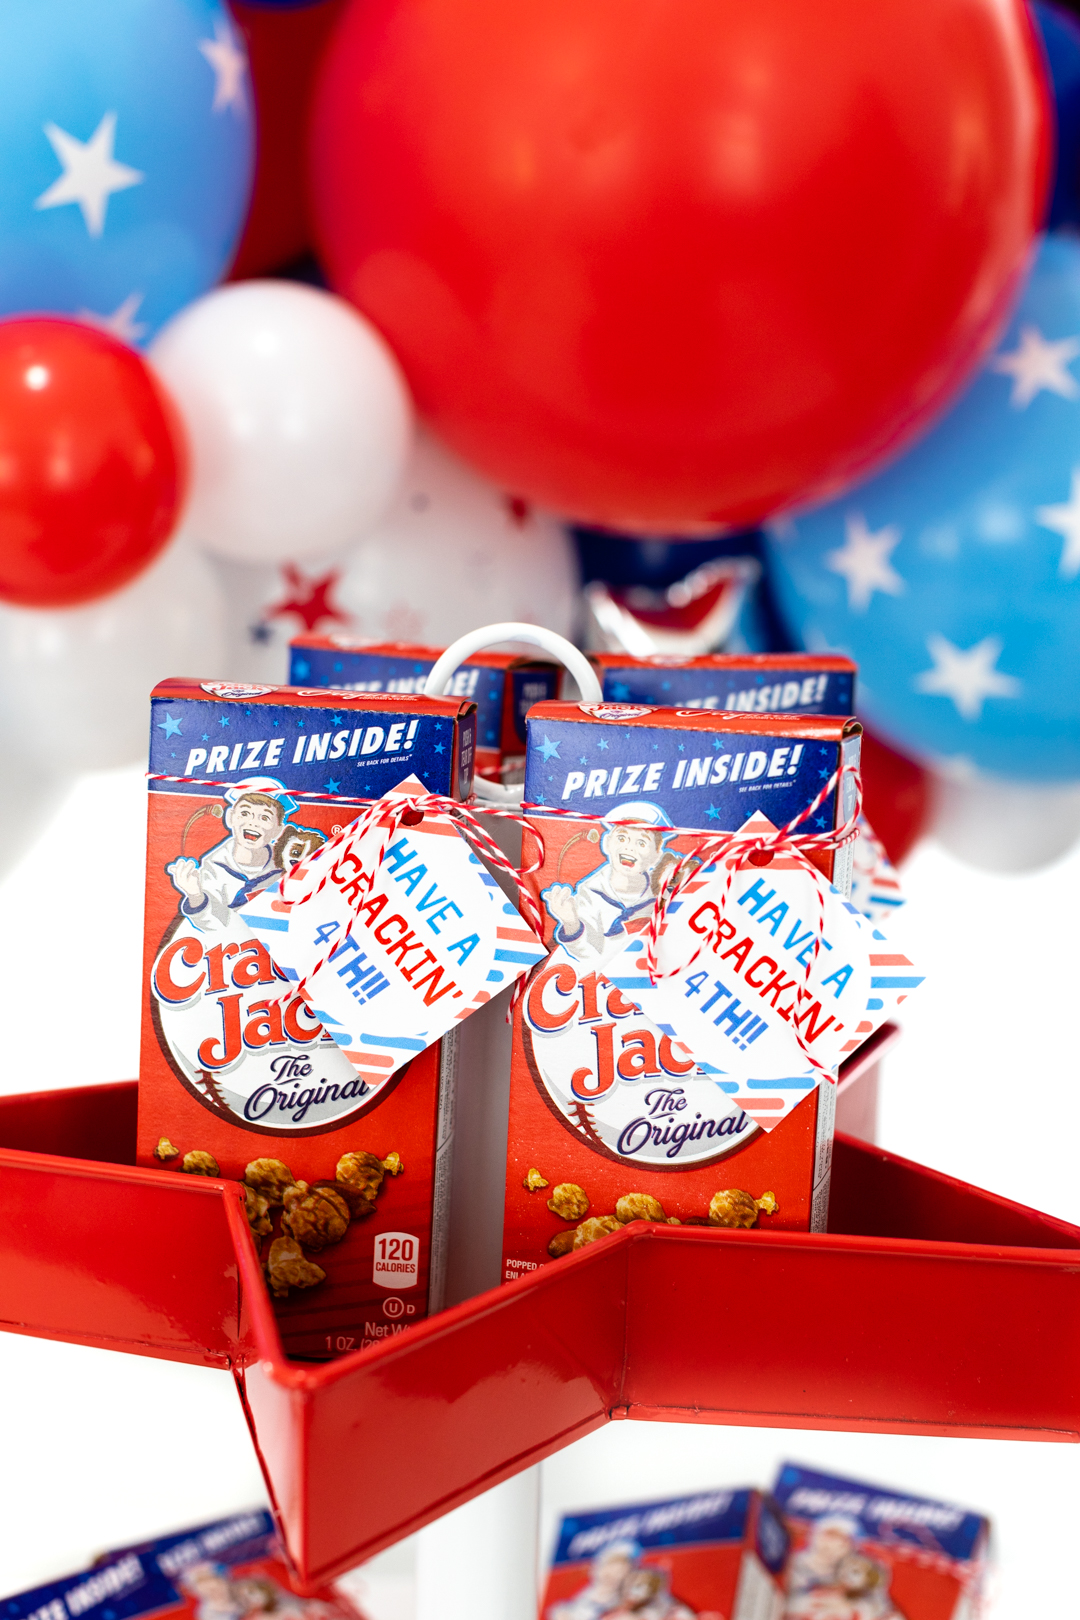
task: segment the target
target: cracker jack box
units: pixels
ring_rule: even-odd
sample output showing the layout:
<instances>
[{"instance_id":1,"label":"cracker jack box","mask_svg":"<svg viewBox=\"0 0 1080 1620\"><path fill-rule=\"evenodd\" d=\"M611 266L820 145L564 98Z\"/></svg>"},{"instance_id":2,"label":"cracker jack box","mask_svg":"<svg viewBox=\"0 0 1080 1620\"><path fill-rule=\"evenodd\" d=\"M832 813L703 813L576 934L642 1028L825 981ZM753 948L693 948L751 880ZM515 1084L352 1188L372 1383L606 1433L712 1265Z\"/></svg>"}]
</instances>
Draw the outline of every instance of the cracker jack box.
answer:
<instances>
[{"instance_id":1,"label":"cracker jack box","mask_svg":"<svg viewBox=\"0 0 1080 1620\"><path fill-rule=\"evenodd\" d=\"M363 1073L335 1039L336 1026L291 990L272 954L288 922L267 913L282 881L411 773L430 791L459 799L471 791L476 708L470 701L167 679L152 694L138 1163L176 1173L218 1174L246 1183L249 1221L268 1274L286 1350L297 1357L325 1359L386 1337L441 1306L453 1120L454 1032L429 1044L392 1032L366 1036ZM352 942L343 967L362 1029L396 990ZM301 1182L311 1191L296 1209L289 1209Z\"/></svg>"},{"instance_id":2,"label":"cracker jack box","mask_svg":"<svg viewBox=\"0 0 1080 1620\"><path fill-rule=\"evenodd\" d=\"M562 1518L540 1612L541 1620L724 1620L779 1620L783 1606L782 1575L789 1538L774 1504L757 1489L709 1491L679 1498L577 1514Z\"/></svg>"},{"instance_id":3,"label":"cracker jack box","mask_svg":"<svg viewBox=\"0 0 1080 1620\"><path fill-rule=\"evenodd\" d=\"M337 1588L327 1586L306 1597L298 1596L282 1557L269 1513L258 1509L106 1554L92 1568L4 1600L6 1620L140 1620L144 1616L181 1616L196 1620L364 1620L357 1609Z\"/></svg>"},{"instance_id":4,"label":"cracker jack box","mask_svg":"<svg viewBox=\"0 0 1080 1620\"><path fill-rule=\"evenodd\" d=\"M985 1516L950 1505L820 1473L788 1462L780 1470L774 1492L792 1539L785 1574L786 1605L783 1611L788 1620L974 1620L982 1613L991 1524Z\"/></svg>"},{"instance_id":5,"label":"cracker jack box","mask_svg":"<svg viewBox=\"0 0 1080 1620\"><path fill-rule=\"evenodd\" d=\"M544 910L545 942L553 954L533 972L514 1016L503 1274L507 1282L637 1217L694 1224L822 1230L826 1220L836 1086L819 1083L800 1061L778 1078L747 1081L688 1053L673 1022L650 1020L634 1000L633 980L615 982L606 970L646 929L663 874L679 855L702 844L701 831L734 831L762 811L779 828L808 807L841 768L858 764L862 728L851 718L749 716L638 705L552 703L530 713L525 795L528 818L544 838L544 862L531 879ZM816 936L811 912L773 922L780 936L771 966L792 991ZM855 786L849 771L824 800L806 830L818 833L841 826L853 811ZM711 1018L727 1016L733 1038L750 1025L752 994L734 977ZM841 894L850 885L849 845L812 858ZM740 872L743 888L759 882L743 911L775 909L767 868ZM523 866L536 858L537 846L525 832Z\"/></svg>"},{"instance_id":6,"label":"cracker jack box","mask_svg":"<svg viewBox=\"0 0 1080 1620\"><path fill-rule=\"evenodd\" d=\"M463 663L451 679L448 695L471 699L477 706L476 775L509 784L523 780L527 712L534 703L557 697L561 671L550 661L500 651L480 651ZM405 643L361 642L338 636L303 635L290 641L290 680L303 685L369 692L423 692L424 684L443 649Z\"/></svg>"},{"instance_id":7,"label":"cracker jack box","mask_svg":"<svg viewBox=\"0 0 1080 1620\"><path fill-rule=\"evenodd\" d=\"M601 680L604 700L755 713L782 713L854 715L857 667L850 659L838 655L805 653L717 654L681 658L660 653L637 658L620 652L589 654Z\"/></svg>"}]
</instances>

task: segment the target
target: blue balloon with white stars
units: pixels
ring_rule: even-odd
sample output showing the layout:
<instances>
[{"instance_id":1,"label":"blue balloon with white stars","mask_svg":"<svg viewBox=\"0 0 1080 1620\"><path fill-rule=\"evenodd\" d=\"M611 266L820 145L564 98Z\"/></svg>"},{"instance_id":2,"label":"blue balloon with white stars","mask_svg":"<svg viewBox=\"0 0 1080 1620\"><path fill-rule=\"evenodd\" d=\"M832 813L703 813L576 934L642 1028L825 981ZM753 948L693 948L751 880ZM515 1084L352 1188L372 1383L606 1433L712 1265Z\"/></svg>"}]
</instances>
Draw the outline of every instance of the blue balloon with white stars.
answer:
<instances>
[{"instance_id":1,"label":"blue balloon with white stars","mask_svg":"<svg viewBox=\"0 0 1080 1620\"><path fill-rule=\"evenodd\" d=\"M846 651L860 663L859 710L875 730L906 752L951 775L983 774L1026 781L1080 780L1080 244L1066 236L1044 237L1011 325L957 404L913 450L839 500L773 525L769 538L770 567L781 613L806 648Z\"/></svg>"},{"instance_id":2,"label":"blue balloon with white stars","mask_svg":"<svg viewBox=\"0 0 1080 1620\"><path fill-rule=\"evenodd\" d=\"M130 342L142 345L177 311L216 284L227 270L246 217L254 166L253 100L242 39L222 0L3 0L0 17L0 313L53 312L86 318Z\"/></svg>"}]
</instances>

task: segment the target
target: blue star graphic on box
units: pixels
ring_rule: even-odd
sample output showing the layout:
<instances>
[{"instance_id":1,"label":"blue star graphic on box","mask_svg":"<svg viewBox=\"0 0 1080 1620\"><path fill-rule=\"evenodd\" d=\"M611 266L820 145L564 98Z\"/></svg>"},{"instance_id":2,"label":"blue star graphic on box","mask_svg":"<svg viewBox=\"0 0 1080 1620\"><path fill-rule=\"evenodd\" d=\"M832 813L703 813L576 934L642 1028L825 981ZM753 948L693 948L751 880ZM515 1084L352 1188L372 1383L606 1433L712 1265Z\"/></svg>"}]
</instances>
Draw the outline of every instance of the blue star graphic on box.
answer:
<instances>
[{"instance_id":1,"label":"blue star graphic on box","mask_svg":"<svg viewBox=\"0 0 1080 1620\"><path fill-rule=\"evenodd\" d=\"M559 758L559 747L558 743L553 741L545 735L541 739L539 746L539 751L547 763L554 758Z\"/></svg>"},{"instance_id":2,"label":"blue star graphic on box","mask_svg":"<svg viewBox=\"0 0 1080 1620\"><path fill-rule=\"evenodd\" d=\"M163 730L166 740L182 733L182 722L171 714L166 711L163 720L158 723L158 728Z\"/></svg>"},{"instance_id":3,"label":"blue star graphic on box","mask_svg":"<svg viewBox=\"0 0 1080 1620\"><path fill-rule=\"evenodd\" d=\"M913 449L841 499L775 523L768 542L774 586L782 612L806 647L847 651L860 663L861 711L882 737L940 769L1031 781L1080 780L1080 243L1069 236L1044 236L1011 324L952 409Z\"/></svg>"},{"instance_id":4,"label":"blue star graphic on box","mask_svg":"<svg viewBox=\"0 0 1080 1620\"><path fill-rule=\"evenodd\" d=\"M222 0L8 0L0 10L0 141L6 157L0 177L0 314L46 310L84 319L135 345L149 340L166 320L221 279L233 254L246 214L254 166L254 131L246 55L240 35Z\"/></svg>"}]
</instances>

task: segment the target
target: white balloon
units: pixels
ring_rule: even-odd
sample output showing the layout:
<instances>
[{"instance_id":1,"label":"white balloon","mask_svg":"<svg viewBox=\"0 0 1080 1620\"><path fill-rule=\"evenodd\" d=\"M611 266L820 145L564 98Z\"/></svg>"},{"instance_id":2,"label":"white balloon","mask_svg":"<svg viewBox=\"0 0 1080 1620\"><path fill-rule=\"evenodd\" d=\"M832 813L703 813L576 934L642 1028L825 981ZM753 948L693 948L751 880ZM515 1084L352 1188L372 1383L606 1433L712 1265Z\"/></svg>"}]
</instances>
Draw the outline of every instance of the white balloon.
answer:
<instances>
[{"instance_id":1,"label":"white balloon","mask_svg":"<svg viewBox=\"0 0 1080 1620\"><path fill-rule=\"evenodd\" d=\"M578 601L578 573L573 545L565 528L554 519L513 501L425 434L417 438L400 491L389 512L342 556L262 568L216 559L227 600L230 679L279 682L287 679L289 638L305 631L444 646L469 630L490 622L527 621L569 635L574 627Z\"/></svg>"},{"instance_id":2,"label":"white balloon","mask_svg":"<svg viewBox=\"0 0 1080 1620\"><path fill-rule=\"evenodd\" d=\"M1062 857L1080 838L1080 783L1034 784L982 778L967 782L937 779L932 834L952 853L972 866L994 873L1018 873L1036 870Z\"/></svg>"},{"instance_id":3,"label":"white balloon","mask_svg":"<svg viewBox=\"0 0 1080 1620\"><path fill-rule=\"evenodd\" d=\"M158 680L171 675L224 677L224 605L221 586L208 561L184 540L174 540L152 567L122 591L82 607L60 610L33 610L0 605L0 737L37 768L52 773L73 773L127 764L147 757L150 689Z\"/></svg>"},{"instance_id":4,"label":"white balloon","mask_svg":"<svg viewBox=\"0 0 1080 1620\"><path fill-rule=\"evenodd\" d=\"M161 331L149 355L181 411L192 448L192 479L185 526L201 545L222 556L254 564L332 555L385 513L401 481L411 441L412 407L404 379L390 348L371 325L340 298L300 284L281 281L249 281L220 287L187 307Z\"/></svg>"}]
</instances>

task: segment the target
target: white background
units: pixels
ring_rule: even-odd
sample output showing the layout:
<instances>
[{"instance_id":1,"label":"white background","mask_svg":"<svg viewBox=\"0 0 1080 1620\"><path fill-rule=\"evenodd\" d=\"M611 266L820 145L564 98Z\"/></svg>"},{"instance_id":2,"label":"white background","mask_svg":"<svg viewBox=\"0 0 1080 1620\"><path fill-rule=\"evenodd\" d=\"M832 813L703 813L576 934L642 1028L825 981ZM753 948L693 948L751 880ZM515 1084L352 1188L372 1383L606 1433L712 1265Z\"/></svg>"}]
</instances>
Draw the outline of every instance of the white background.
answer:
<instances>
[{"instance_id":1,"label":"white background","mask_svg":"<svg viewBox=\"0 0 1080 1620\"><path fill-rule=\"evenodd\" d=\"M905 868L905 942L930 977L906 1011L903 1046L887 1063L879 1139L885 1147L1080 1224L1080 1179L1076 1167L1080 1103L1074 1022L1080 934L1080 852L1032 876L998 877L970 870L927 841ZM261 1481L229 1374L9 1335L0 1337L0 1595L74 1570L106 1547L182 1527L263 1500ZM26 834L37 840L0 885L0 977L8 1009L0 1090L15 1092L133 1077L137 1066L145 784L141 769L83 778L44 826L27 829L8 811L0 835L12 848ZM562 1453L543 1467L543 1532L548 1544L558 1512L724 1484L767 1483L783 1457L989 1511L996 1521L999 1570L995 1620L1024 1620L1070 1612L1072 1579L1062 1552L1072 1544L1080 1483L1080 1449L1069 1446L617 1423ZM406 1542L357 1576L374 1620L411 1620L412 1550ZM747 1300L746 1332L769 1334L759 1301ZM844 1310L858 1305L840 1301L836 1329L843 1336ZM1032 1378L1038 1378L1039 1345L1032 1343Z\"/></svg>"}]
</instances>

